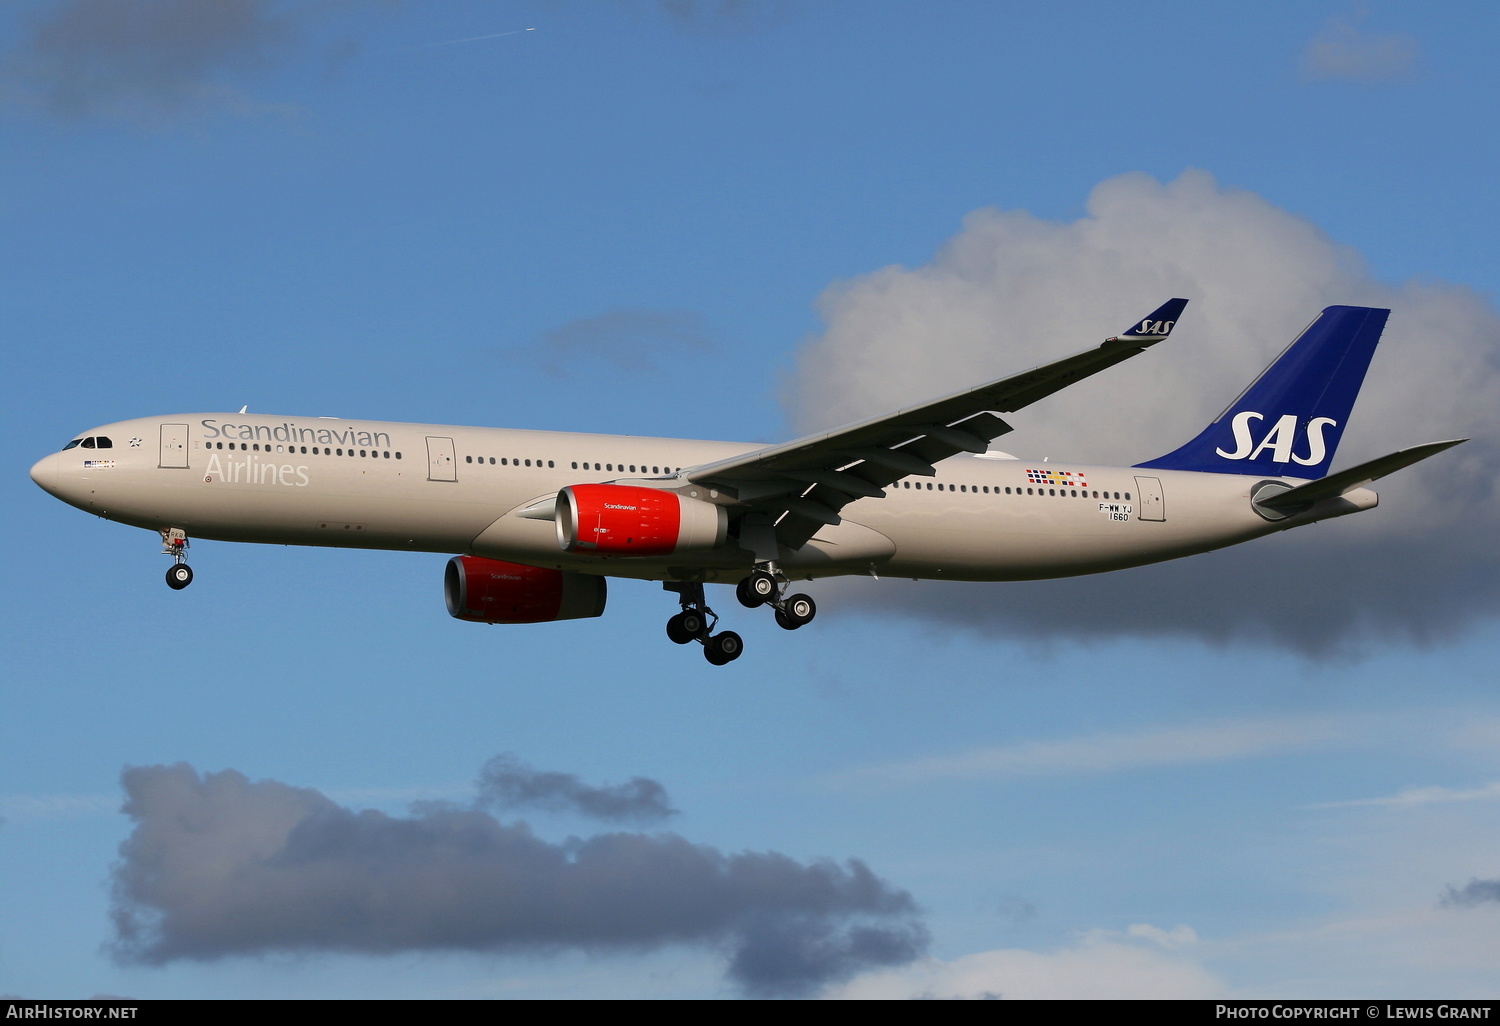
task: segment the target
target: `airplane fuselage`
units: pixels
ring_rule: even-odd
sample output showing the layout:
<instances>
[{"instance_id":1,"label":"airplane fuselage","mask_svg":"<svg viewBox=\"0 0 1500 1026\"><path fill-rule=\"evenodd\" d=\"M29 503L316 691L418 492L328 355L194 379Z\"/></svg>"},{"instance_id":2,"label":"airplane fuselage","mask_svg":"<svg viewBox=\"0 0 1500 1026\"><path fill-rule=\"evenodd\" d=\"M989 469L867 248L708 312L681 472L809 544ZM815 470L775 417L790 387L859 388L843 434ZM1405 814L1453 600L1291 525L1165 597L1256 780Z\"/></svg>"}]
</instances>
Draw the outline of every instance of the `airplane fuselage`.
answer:
<instances>
[{"instance_id":1,"label":"airplane fuselage","mask_svg":"<svg viewBox=\"0 0 1500 1026\"><path fill-rule=\"evenodd\" d=\"M757 444L629 436L240 414L192 414L121 421L87 432L87 439L110 439L109 448L74 446L39 461L32 475L48 491L77 507L114 521L152 530L179 529L192 539L457 553L591 574L663 580L739 581L756 560L733 536L715 549L657 557L612 557L562 551L548 505L562 487L587 483L640 484L735 508L736 496L691 482L677 471L757 450ZM964 454L937 463L934 477L909 476L886 488L885 498L860 498L843 508L840 523L823 528L804 546L779 553L784 573L797 578L858 574L964 581L1030 580L1120 569L1223 547L1302 523L1375 505L1375 494L1361 488L1328 507L1291 518L1270 521L1251 504L1252 492L1272 477L1092 466Z\"/></svg>"}]
</instances>

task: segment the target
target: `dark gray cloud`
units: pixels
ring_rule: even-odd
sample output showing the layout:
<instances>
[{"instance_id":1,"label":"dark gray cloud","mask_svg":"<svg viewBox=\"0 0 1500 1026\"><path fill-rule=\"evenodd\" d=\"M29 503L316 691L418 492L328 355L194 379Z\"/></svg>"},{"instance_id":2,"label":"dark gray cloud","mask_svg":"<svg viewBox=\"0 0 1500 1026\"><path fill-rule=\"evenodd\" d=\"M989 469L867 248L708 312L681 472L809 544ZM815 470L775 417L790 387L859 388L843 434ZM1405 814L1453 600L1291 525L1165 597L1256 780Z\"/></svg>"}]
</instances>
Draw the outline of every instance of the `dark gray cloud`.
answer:
<instances>
[{"instance_id":1,"label":"dark gray cloud","mask_svg":"<svg viewBox=\"0 0 1500 1026\"><path fill-rule=\"evenodd\" d=\"M504 810L535 809L560 812L571 812L607 821L648 821L664 819L675 814L663 785L648 778L636 777L623 784L602 786L585 785L576 775L553 771L539 771L521 762L513 754L507 753L492 758L483 768L477 784L479 806Z\"/></svg>"},{"instance_id":2,"label":"dark gray cloud","mask_svg":"<svg viewBox=\"0 0 1500 1026\"><path fill-rule=\"evenodd\" d=\"M99 113L156 114L173 112L229 95L222 76L263 69L298 35L295 20L272 0L151 0L68 0L36 9L29 23L30 34L7 59L7 72L35 94L50 112L73 117Z\"/></svg>"},{"instance_id":3,"label":"dark gray cloud","mask_svg":"<svg viewBox=\"0 0 1500 1026\"><path fill-rule=\"evenodd\" d=\"M910 895L879 879L859 860L801 862L775 852L724 853L673 834L607 833L554 844L478 810L425 805L406 817L342 808L315 790L247 778L232 770L201 775L186 764L129 768L121 776L134 829L121 848L112 879L116 957L146 964L287 952L395 953L408 951L535 952L552 949L639 950L670 944L700 945L727 952L729 977L746 995L802 996L870 969L910 962L925 950L927 936Z\"/></svg>"},{"instance_id":4,"label":"dark gray cloud","mask_svg":"<svg viewBox=\"0 0 1500 1026\"><path fill-rule=\"evenodd\" d=\"M1045 221L1022 211L976 210L930 263L914 268L890 267L829 287L819 303L827 328L804 346L786 400L795 423L809 431L846 423L1076 352L1170 295L1192 299L1172 339L1152 351L1007 418L1016 428L998 446L1027 457L1123 467L1159 456L1196 434L1326 305L1341 303L1390 307L1393 313L1338 453L1336 470L1421 442L1468 436L1473 441L1377 483L1381 508L1174 562L1098 576L1012 584L963 585L852 581L830 584L825 610L848 604L1004 637L1032 640L1142 636L1270 643L1309 654L1358 653L1387 642L1420 643L1449 637L1500 613L1500 313L1483 297L1465 287L1416 281L1393 286L1374 279L1356 254L1327 238L1316 226L1246 191L1223 188L1201 171L1164 184L1141 174L1120 175L1094 188L1086 216L1071 222Z\"/></svg>"},{"instance_id":5,"label":"dark gray cloud","mask_svg":"<svg viewBox=\"0 0 1500 1026\"><path fill-rule=\"evenodd\" d=\"M620 309L577 320L548 331L533 345L510 351L509 356L557 376L565 376L602 360L622 372L655 371L663 360L680 358L711 349L710 333L705 319L695 312L633 309Z\"/></svg>"},{"instance_id":6,"label":"dark gray cloud","mask_svg":"<svg viewBox=\"0 0 1500 1026\"><path fill-rule=\"evenodd\" d=\"M1109 574L1044 581L991 584L850 580L827 584L825 608L851 607L973 631L991 637L1040 641L1052 639L1105 640L1130 637L1193 639L1219 645L1234 643L1272 644L1312 657L1357 657L1374 647L1393 643L1424 645L1449 640L1500 609L1500 563L1487 554L1467 552L1446 535L1412 537L1399 544L1375 545L1347 525L1314 525L1216 552ZM1342 526L1356 537L1335 537Z\"/></svg>"},{"instance_id":7,"label":"dark gray cloud","mask_svg":"<svg viewBox=\"0 0 1500 1026\"><path fill-rule=\"evenodd\" d=\"M1449 885L1440 903L1446 906L1473 907L1486 903L1500 903L1500 880L1483 880L1475 878L1459 890Z\"/></svg>"},{"instance_id":8,"label":"dark gray cloud","mask_svg":"<svg viewBox=\"0 0 1500 1026\"><path fill-rule=\"evenodd\" d=\"M317 43L326 72L347 60L359 48L352 35L326 28L340 14L359 8L391 7L366 0L338 3L327 0L210 0L56 0L37 4L22 21L25 33L0 64L8 97L69 119L103 115L158 122L192 111L225 110L251 114L290 108L258 102L243 90L243 82L308 51L315 24L323 29Z\"/></svg>"}]
</instances>

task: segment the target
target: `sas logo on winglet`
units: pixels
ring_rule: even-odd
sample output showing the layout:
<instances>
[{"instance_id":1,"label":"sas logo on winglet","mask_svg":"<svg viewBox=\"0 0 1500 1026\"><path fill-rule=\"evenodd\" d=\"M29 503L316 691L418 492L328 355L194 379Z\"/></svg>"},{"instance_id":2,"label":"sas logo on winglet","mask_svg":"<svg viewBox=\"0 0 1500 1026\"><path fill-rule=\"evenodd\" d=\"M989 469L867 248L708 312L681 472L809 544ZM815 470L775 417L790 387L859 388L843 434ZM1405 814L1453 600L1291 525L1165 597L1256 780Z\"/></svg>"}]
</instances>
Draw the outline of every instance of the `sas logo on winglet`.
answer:
<instances>
[{"instance_id":1,"label":"sas logo on winglet","mask_svg":"<svg viewBox=\"0 0 1500 1026\"><path fill-rule=\"evenodd\" d=\"M1160 320L1154 321L1147 319L1141 322L1132 334L1147 336L1165 336L1169 334L1176 322L1172 320Z\"/></svg>"},{"instance_id":2,"label":"sas logo on winglet","mask_svg":"<svg viewBox=\"0 0 1500 1026\"><path fill-rule=\"evenodd\" d=\"M1216 447L1217 456L1230 460L1257 460L1263 452L1270 451L1272 461L1278 463L1292 462L1305 466L1312 466L1322 463L1327 453L1323 432L1327 426L1338 426L1333 418L1315 417L1306 426L1307 455L1303 456L1293 452L1298 432L1298 418L1292 414L1282 415L1257 444L1252 434L1251 421L1264 421L1264 414L1246 410L1235 415L1231 423L1236 448L1231 453Z\"/></svg>"}]
</instances>

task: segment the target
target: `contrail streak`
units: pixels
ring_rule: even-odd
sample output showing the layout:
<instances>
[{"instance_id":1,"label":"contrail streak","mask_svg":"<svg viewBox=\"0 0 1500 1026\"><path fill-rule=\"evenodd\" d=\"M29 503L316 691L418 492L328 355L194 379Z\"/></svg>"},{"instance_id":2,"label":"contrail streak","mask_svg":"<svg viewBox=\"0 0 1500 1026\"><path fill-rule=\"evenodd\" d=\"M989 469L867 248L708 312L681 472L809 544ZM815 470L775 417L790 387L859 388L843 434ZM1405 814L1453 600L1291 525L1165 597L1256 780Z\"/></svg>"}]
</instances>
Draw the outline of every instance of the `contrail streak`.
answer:
<instances>
[{"instance_id":1,"label":"contrail streak","mask_svg":"<svg viewBox=\"0 0 1500 1026\"><path fill-rule=\"evenodd\" d=\"M424 44L419 48L429 48L467 43L515 35L537 30L533 27L529 28L461 39Z\"/></svg>"}]
</instances>

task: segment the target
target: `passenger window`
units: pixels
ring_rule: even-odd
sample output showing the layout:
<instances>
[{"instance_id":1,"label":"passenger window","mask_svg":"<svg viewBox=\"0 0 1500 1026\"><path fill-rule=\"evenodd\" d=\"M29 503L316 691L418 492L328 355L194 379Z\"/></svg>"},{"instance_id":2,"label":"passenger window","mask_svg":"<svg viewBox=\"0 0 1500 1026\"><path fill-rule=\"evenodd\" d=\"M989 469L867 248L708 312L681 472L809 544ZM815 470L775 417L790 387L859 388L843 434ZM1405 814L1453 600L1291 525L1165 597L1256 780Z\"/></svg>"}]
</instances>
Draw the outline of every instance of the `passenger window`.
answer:
<instances>
[{"instance_id":1,"label":"passenger window","mask_svg":"<svg viewBox=\"0 0 1500 1026\"><path fill-rule=\"evenodd\" d=\"M553 468L554 466L554 462L550 460L546 462L548 468Z\"/></svg>"},{"instance_id":2,"label":"passenger window","mask_svg":"<svg viewBox=\"0 0 1500 1026\"><path fill-rule=\"evenodd\" d=\"M398 451L395 454L395 458L399 460L402 458L402 453Z\"/></svg>"},{"instance_id":3,"label":"passenger window","mask_svg":"<svg viewBox=\"0 0 1500 1026\"><path fill-rule=\"evenodd\" d=\"M473 460L473 456L465 456L465 462L472 464Z\"/></svg>"},{"instance_id":4,"label":"passenger window","mask_svg":"<svg viewBox=\"0 0 1500 1026\"><path fill-rule=\"evenodd\" d=\"M1131 495L1128 491L1124 494L1124 498L1127 502L1131 499Z\"/></svg>"}]
</instances>

